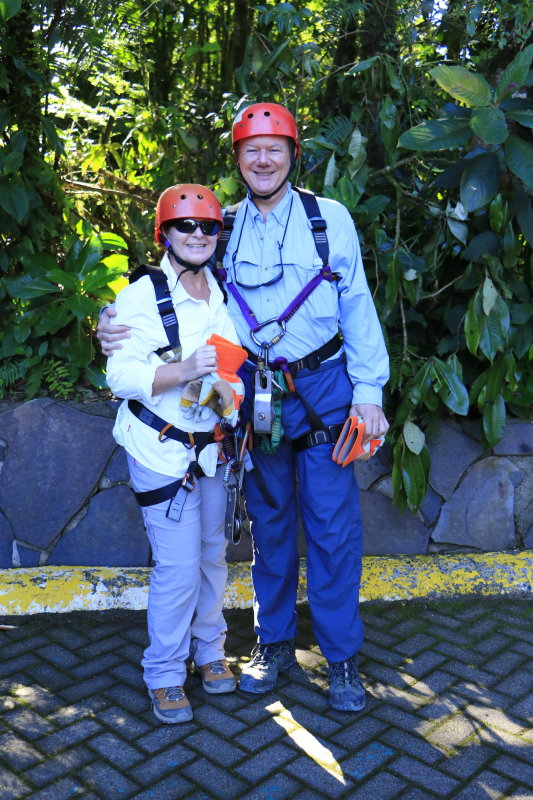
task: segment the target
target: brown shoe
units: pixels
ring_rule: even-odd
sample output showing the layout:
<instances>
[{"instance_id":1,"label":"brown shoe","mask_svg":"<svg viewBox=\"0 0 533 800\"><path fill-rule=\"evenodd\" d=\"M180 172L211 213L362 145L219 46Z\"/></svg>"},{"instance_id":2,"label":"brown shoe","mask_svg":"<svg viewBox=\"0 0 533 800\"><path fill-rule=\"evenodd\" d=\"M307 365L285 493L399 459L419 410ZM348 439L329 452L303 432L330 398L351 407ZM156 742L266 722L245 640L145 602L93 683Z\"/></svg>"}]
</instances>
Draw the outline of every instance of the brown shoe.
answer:
<instances>
[{"instance_id":1,"label":"brown shoe","mask_svg":"<svg viewBox=\"0 0 533 800\"><path fill-rule=\"evenodd\" d=\"M211 661L207 664L197 666L198 671L202 676L202 683L204 690L208 693L226 693L233 692L236 688L236 680L225 659Z\"/></svg>"},{"instance_id":2,"label":"brown shoe","mask_svg":"<svg viewBox=\"0 0 533 800\"><path fill-rule=\"evenodd\" d=\"M155 715L162 723L172 724L184 722L192 720L193 716L192 709L188 700L185 694L183 686L174 686L174 687L154 689L154 690L148 689L148 693L152 700L152 707Z\"/></svg>"}]
</instances>

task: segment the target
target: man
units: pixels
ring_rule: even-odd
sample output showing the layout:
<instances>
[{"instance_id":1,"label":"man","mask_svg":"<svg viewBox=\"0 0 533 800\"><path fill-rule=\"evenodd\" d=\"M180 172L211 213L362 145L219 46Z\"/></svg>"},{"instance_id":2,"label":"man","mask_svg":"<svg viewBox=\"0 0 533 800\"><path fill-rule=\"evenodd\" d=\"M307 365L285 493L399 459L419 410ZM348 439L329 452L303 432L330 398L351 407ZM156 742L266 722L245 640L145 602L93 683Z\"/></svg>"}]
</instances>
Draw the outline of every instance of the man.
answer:
<instances>
[{"instance_id":1,"label":"man","mask_svg":"<svg viewBox=\"0 0 533 800\"><path fill-rule=\"evenodd\" d=\"M389 427L381 406L383 386L388 378L388 359L378 318L367 284L353 222L346 208L335 201L317 197L319 215L305 209L303 198L287 181L301 150L295 120L284 106L259 102L239 113L233 125L233 148L238 167L249 193L238 209L224 259L229 312L243 345L251 357L245 366L246 405L250 405L259 357L260 377L262 363L283 369L289 389L281 401L282 440L253 450L254 469L246 477L246 503L252 526L254 550L253 573L255 630L259 640L241 674L240 689L254 693L268 692L275 686L279 672L295 664L294 640L297 632L296 594L299 564L297 548L298 509L307 542L307 586L314 633L329 666L330 705L337 710L358 711L365 705L365 694L358 672L356 655L362 645L363 629L357 605L362 561L362 536L358 489L352 468L344 469L331 459L335 438L348 415L364 419L366 440L384 435ZM98 337L112 343L125 334L113 334L103 314ZM328 259L324 255L324 220L326 224Z\"/></svg>"}]
</instances>

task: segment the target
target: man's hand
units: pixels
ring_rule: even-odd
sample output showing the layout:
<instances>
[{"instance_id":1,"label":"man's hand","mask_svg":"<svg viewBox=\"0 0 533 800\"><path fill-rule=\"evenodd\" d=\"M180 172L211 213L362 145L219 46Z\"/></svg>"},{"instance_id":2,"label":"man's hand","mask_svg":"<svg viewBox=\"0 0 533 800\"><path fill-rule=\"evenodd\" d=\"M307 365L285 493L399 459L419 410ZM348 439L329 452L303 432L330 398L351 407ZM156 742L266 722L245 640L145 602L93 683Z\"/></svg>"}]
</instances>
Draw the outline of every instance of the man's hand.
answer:
<instances>
[{"instance_id":1,"label":"man's hand","mask_svg":"<svg viewBox=\"0 0 533 800\"><path fill-rule=\"evenodd\" d=\"M113 317L118 316L114 306L107 306L101 313L97 328L97 337L101 342L102 352L104 356L109 357L113 356L113 351L122 348L120 341L126 338L130 338L130 330L129 326L121 325L113 325L111 321Z\"/></svg>"},{"instance_id":2,"label":"man's hand","mask_svg":"<svg viewBox=\"0 0 533 800\"><path fill-rule=\"evenodd\" d=\"M350 410L350 416L358 416L362 418L365 424L365 434L363 440L363 444L373 438L377 438L385 435L389 427L389 424L381 407L373 404L367 404L359 403L352 406Z\"/></svg>"}]
</instances>

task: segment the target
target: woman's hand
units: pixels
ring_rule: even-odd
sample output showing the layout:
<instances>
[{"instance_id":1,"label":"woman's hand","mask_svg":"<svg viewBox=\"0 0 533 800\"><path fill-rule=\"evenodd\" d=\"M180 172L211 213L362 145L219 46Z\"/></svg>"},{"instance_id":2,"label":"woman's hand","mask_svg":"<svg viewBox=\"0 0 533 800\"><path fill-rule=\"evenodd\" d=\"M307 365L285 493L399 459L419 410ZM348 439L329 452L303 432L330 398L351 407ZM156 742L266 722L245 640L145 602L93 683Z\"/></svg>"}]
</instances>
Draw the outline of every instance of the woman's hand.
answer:
<instances>
[{"instance_id":1,"label":"woman's hand","mask_svg":"<svg viewBox=\"0 0 533 800\"><path fill-rule=\"evenodd\" d=\"M195 350L189 357L182 361L159 366L156 371L152 389L152 396L160 394L182 383L192 381L216 370L217 366L217 356L216 347L212 345L203 345Z\"/></svg>"}]
</instances>

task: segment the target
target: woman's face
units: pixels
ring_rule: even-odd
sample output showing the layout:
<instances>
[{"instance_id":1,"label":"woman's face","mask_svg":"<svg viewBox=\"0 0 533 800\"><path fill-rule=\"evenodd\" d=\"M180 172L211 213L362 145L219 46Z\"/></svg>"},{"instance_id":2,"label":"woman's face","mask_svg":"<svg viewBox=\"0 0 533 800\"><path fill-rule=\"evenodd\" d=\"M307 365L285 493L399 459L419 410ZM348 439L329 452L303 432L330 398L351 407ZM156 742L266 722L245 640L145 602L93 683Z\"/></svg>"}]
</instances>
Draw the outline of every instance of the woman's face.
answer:
<instances>
[{"instance_id":1,"label":"woman's face","mask_svg":"<svg viewBox=\"0 0 533 800\"><path fill-rule=\"evenodd\" d=\"M164 227L163 231L165 236L170 243L175 254L182 259L195 265L203 263L209 259L216 249L218 231L211 235L203 233L199 225L190 233L181 233L172 222ZM200 222L204 220L196 220Z\"/></svg>"}]
</instances>

